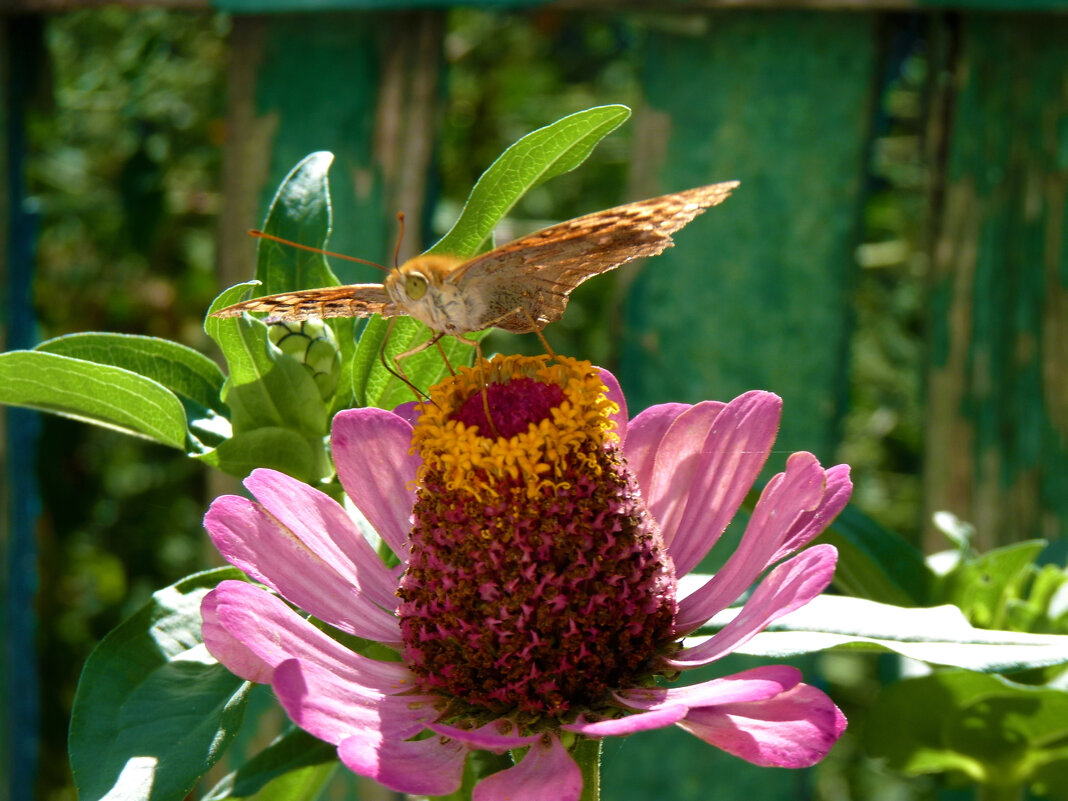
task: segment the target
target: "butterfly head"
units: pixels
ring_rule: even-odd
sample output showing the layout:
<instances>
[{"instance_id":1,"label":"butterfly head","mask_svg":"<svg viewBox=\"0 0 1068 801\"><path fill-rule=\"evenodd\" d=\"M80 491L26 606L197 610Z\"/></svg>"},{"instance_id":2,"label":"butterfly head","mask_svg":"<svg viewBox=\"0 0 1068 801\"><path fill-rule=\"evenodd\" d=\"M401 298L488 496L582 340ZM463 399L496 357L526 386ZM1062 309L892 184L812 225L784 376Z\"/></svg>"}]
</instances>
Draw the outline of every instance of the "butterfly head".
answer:
<instances>
[{"instance_id":1,"label":"butterfly head","mask_svg":"<svg viewBox=\"0 0 1068 801\"><path fill-rule=\"evenodd\" d=\"M428 254L410 259L389 273L384 282L385 289L392 301L406 313L420 320L437 331L453 334L474 330L466 325L467 314L465 301L458 287L447 279L463 261L451 256Z\"/></svg>"}]
</instances>

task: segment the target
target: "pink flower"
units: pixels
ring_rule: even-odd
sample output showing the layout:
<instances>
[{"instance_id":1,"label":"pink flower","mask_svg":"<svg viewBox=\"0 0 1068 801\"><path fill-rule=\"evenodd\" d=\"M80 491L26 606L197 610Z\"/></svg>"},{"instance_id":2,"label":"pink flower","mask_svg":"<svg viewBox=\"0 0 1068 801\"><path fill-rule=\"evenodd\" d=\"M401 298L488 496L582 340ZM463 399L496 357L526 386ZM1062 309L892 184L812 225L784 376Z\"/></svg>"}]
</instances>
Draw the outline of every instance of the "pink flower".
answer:
<instances>
[{"instance_id":1,"label":"pink flower","mask_svg":"<svg viewBox=\"0 0 1068 801\"><path fill-rule=\"evenodd\" d=\"M776 619L807 603L829 585L838 555L831 545L817 545L785 559L817 536L843 508L852 490L846 465L823 469L811 453L794 453L763 491L737 549L713 578L678 600L675 577L693 570L730 523L770 453L780 418L781 400L768 392L749 392L729 402L655 405L628 422L621 391L611 374L568 359L508 357L484 364L485 394L479 370L468 370L436 387L413 427L414 409L360 409L339 413L333 422L332 453L345 494L400 562L388 567L343 507L323 493L273 470L257 470L244 482L257 501L226 495L213 502L204 523L223 556L271 591L238 581L225 581L203 601L203 637L213 656L242 678L270 684L294 723L335 746L344 765L399 792L435 796L458 790L469 751L526 749L517 764L481 779L474 791L475 800L579 799L582 775L570 752L579 741L677 725L710 744L758 765L805 768L821 760L845 729L845 717L823 692L802 682L795 667L770 665L687 686L665 686L664 680L723 657ZM682 640L753 587L738 616L715 635L691 645ZM354 637L381 644L374 659L341 643ZM330 636L291 608L283 598L343 634Z\"/></svg>"}]
</instances>

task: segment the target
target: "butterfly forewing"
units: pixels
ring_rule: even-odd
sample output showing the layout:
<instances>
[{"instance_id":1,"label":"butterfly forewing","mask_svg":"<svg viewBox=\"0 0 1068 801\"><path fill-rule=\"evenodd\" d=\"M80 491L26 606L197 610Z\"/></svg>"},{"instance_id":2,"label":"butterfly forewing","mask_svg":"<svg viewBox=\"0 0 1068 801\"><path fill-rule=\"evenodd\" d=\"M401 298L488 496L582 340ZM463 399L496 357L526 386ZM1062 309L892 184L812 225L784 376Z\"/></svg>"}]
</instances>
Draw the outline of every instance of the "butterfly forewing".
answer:
<instances>
[{"instance_id":1,"label":"butterfly forewing","mask_svg":"<svg viewBox=\"0 0 1068 801\"><path fill-rule=\"evenodd\" d=\"M674 244L670 236L705 210L724 201L739 183L726 182L627 204L574 219L537 231L464 263L449 277L466 293L479 293L484 300L486 311L482 327L494 326L517 333L528 332L560 319L566 306L569 293L588 278L611 270L633 259L656 255Z\"/></svg>"},{"instance_id":2,"label":"butterfly forewing","mask_svg":"<svg viewBox=\"0 0 1068 801\"><path fill-rule=\"evenodd\" d=\"M251 299L228 307L216 313L217 317L229 317L238 316L244 312L268 314L272 319L300 321L313 317L365 317L376 313L386 317L395 316L400 313L388 296L381 284L358 284L281 293Z\"/></svg>"}]
</instances>

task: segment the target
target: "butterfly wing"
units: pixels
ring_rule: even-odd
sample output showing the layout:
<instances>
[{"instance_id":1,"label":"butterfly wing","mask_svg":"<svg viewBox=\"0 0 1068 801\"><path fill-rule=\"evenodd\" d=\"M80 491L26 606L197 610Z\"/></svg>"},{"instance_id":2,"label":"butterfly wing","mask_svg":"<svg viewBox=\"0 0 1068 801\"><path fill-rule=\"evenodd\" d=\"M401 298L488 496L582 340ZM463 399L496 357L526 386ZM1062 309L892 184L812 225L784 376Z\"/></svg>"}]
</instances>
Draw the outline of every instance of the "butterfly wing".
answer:
<instances>
[{"instance_id":1,"label":"butterfly wing","mask_svg":"<svg viewBox=\"0 0 1068 801\"><path fill-rule=\"evenodd\" d=\"M212 316L224 318L238 316L244 312L268 314L271 319L299 321L314 317L365 317L376 313L386 317L396 316L402 313L390 299L381 284L358 284L281 293L250 299L216 311Z\"/></svg>"},{"instance_id":2,"label":"butterfly wing","mask_svg":"<svg viewBox=\"0 0 1068 801\"><path fill-rule=\"evenodd\" d=\"M670 236L708 208L722 203L739 183L731 181L627 204L573 219L535 232L472 259L455 269L449 280L457 282L464 292L480 293L486 312L483 327L493 326L517 333L540 329L562 316L571 291L589 278L611 270L633 259L656 255L674 244Z\"/></svg>"}]
</instances>

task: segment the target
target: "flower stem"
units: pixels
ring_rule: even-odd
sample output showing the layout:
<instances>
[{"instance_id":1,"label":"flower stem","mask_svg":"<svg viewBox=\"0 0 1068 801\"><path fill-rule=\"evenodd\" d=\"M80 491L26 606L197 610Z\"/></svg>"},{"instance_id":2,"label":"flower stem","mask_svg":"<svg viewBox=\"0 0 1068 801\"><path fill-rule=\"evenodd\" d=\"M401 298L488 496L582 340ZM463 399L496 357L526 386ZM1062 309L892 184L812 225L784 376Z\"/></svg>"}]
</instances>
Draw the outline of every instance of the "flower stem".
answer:
<instances>
[{"instance_id":1,"label":"flower stem","mask_svg":"<svg viewBox=\"0 0 1068 801\"><path fill-rule=\"evenodd\" d=\"M580 801L600 801L600 766L602 747L602 741L580 737L571 750L571 754L579 766L582 773L583 783L583 789Z\"/></svg>"}]
</instances>

